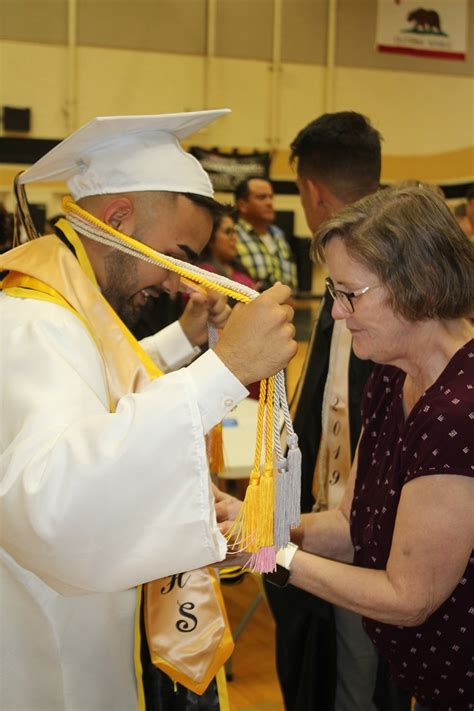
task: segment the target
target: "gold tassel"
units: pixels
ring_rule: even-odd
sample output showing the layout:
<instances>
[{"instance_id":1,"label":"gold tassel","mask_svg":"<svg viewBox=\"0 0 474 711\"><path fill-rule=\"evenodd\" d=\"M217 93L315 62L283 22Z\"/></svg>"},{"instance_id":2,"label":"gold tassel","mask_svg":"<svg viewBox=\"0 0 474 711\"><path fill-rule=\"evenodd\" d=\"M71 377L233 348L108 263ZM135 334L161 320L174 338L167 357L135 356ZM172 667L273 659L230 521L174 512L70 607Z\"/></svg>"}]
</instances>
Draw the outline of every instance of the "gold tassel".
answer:
<instances>
[{"instance_id":1,"label":"gold tassel","mask_svg":"<svg viewBox=\"0 0 474 711\"><path fill-rule=\"evenodd\" d=\"M229 549L244 550L250 553L258 551L257 538L257 532L259 505L259 480L260 476L259 471L254 469L251 474L249 484L247 488L243 503L237 516L227 536L231 541Z\"/></svg>"},{"instance_id":2,"label":"gold tassel","mask_svg":"<svg viewBox=\"0 0 474 711\"><path fill-rule=\"evenodd\" d=\"M244 501L237 518L228 534L229 538L235 538L232 547L246 550L252 554L257 570L259 563L258 553L261 549L273 546L274 538L273 530L275 501L275 483L273 473L273 413L274 377L261 381L257 427L257 438L254 464ZM260 475L260 466L264 436L265 438L265 467Z\"/></svg>"},{"instance_id":3,"label":"gold tassel","mask_svg":"<svg viewBox=\"0 0 474 711\"><path fill-rule=\"evenodd\" d=\"M273 454L273 425L275 380L272 376L268 381L266 396L265 427L265 463L260 481L260 487L258 539L258 546L261 548L272 546L274 542L274 521L275 499L275 488Z\"/></svg>"},{"instance_id":4,"label":"gold tassel","mask_svg":"<svg viewBox=\"0 0 474 711\"><path fill-rule=\"evenodd\" d=\"M275 490L275 482L273 474L273 463L268 463L265 467L260 480L259 489L260 489L259 496L258 547L259 548L272 546L274 541L274 512Z\"/></svg>"},{"instance_id":5,"label":"gold tassel","mask_svg":"<svg viewBox=\"0 0 474 711\"><path fill-rule=\"evenodd\" d=\"M218 475L223 473L225 468L223 445L223 440L222 423L218 423L211 431L208 438L208 458L210 473L214 475Z\"/></svg>"}]
</instances>

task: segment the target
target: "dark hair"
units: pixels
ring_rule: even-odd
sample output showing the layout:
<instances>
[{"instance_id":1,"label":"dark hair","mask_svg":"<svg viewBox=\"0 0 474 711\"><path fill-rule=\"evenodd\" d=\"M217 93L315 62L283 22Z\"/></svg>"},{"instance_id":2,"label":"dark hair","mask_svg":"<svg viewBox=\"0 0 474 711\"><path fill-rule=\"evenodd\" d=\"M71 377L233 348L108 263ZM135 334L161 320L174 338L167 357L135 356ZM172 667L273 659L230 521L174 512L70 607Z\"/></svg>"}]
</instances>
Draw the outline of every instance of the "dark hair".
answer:
<instances>
[{"instance_id":1,"label":"dark hair","mask_svg":"<svg viewBox=\"0 0 474 711\"><path fill-rule=\"evenodd\" d=\"M46 217L46 220L53 228L55 224L60 219L64 218L64 214L62 213L57 213L53 215L48 217Z\"/></svg>"},{"instance_id":2,"label":"dark hair","mask_svg":"<svg viewBox=\"0 0 474 711\"><path fill-rule=\"evenodd\" d=\"M351 202L374 191L379 187L381 168L381 134L371 126L370 121L361 114L350 111L324 114L311 122L297 134L291 145L290 162L297 160L297 171L301 177L318 179L324 182L337 197L345 202Z\"/></svg>"},{"instance_id":3,"label":"dark hair","mask_svg":"<svg viewBox=\"0 0 474 711\"><path fill-rule=\"evenodd\" d=\"M236 187L234 192L235 202L242 199L248 200L250 193L250 189L249 185L250 181L255 180L262 180L272 185L271 181L266 177L253 176L249 176L244 179L238 183Z\"/></svg>"},{"instance_id":4,"label":"dark hair","mask_svg":"<svg viewBox=\"0 0 474 711\"><path fill-rule=\"evenodd\" d=\"M470 200L474 199L474 184L471 184L471 185L468 189L465 196L466 198L466 200Z\"/></svg>"},{"instance_id":5,"label":"dark hair","mask_svg":"<svg viewBox=\"0 0 474 711\"><path fill-rule=\"evenodd\" d=\"M336 216L326 221L314 237L311 254L323 257L325 248L333 237L341 238L350 256L374 272L387 290L392 308L410 322L428 319L452 319L472 316L474 297L474 243L464 234L444 201L432 191L421 188L394 188L382 190L342 209Z\"/></svg>"},{"instance_id":6,"label":"dark hair","mask_svg":"<svg viewBox=\"0 0 474 711\"><path fill-rule=\"evenodd\" d=\"M213 226L210 238L207 244L201 253L198 265L208 262L214 266L217 273L227 277L227 274L222 270L222 266L213 257L212 252L210 247L222 222L225 217L229 217L235 222L237 221L234 208L229 204L221 204L221 212L213 221ZM247 268L236 258L229 264L234 268L253 280L253 278Z\"/></svg>"},{"instance_id":7,"label":"dark hair","mask_svg":"<svg viewBox=\"0 0 474 711\"><path fill-rule=\"evenodd\" d=\"M224 218L227 217L231 218L235 223L235 214L233 206L227 203L219 203L221 209L213 215L213 223L211 235L208 244L213 240Z\"/></svg>"},{"instance_id":8,"label":"dark hair","mask_svg":"<svg viewBox=\"0 0 474 711\"><path fill-rule=\"evenodd\" d=\"M213 198L193 193L179 193L190 200L197 205L206 209L209 211L213 220L213 225L222 215L224 206Z\"/></svg>"},{"instance_id":9,"label":"dark hair","mask_svg":"<svg viewBox=\"0 0 474 711\"><path fill-rule=\"evenodd\" d=\"M211 234L209 240L201 253L200 261L211 259L211 253L210 246L214 239L219 229L224 218L229 216L235 223L235 215L233 206L229 204L223 204L219 203L220 210L213 215L213 224Z\"/></svg>"}]
</instances>

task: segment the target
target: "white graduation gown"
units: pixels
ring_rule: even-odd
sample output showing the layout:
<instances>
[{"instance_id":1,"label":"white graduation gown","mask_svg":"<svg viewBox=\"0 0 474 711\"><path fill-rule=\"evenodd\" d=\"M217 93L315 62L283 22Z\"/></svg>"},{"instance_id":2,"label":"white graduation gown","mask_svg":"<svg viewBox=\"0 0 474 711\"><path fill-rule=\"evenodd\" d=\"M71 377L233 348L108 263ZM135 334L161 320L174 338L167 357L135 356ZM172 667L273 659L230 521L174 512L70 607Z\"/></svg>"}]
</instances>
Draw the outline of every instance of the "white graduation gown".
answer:
<instances>
[{"instance_id":1,"label":"white graduation gown","mask_svg":"<svg viewBox=\"0 0 474 711\"><path fill-rule=\"evenodd\" d=\"M92 338L78 318L64 308L47 302L10 297L2 293L0 297L0 380L1 384L0 465L1 547L0 556L0 628L2 651L0 686L1 711L131 711L137 706L133 660L135 585L170 574L207 565L225 557L226 544L216 525L203 436L248 393L211 350L185 368L157 379L139 393L123 396L114 414L110 414L103 365ZM192 356L192 348L177 324L143 343L158 365L170 368Z\"/></svg>"}]
</instances>

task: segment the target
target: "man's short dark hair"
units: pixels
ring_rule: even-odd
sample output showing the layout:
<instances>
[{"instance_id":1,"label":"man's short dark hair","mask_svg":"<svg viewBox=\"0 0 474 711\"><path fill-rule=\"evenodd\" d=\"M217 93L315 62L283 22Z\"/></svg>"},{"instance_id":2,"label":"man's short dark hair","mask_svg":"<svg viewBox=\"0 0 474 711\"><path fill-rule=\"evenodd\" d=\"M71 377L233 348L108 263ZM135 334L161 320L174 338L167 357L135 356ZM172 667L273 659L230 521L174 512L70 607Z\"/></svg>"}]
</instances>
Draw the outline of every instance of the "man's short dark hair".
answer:
<instances>
[{"instance_id":1,"label":"man's short dark hair","mask_svg":"<svg viewBox=\"0 0 474 711\"><path fill-rule=\"evenodd\" d=\"M268 177L250 176L244 179L238 183L236 187L234 192L235 202L242 199L244 200L248 200L250 193L249 183L253 180L263 180L271 185L271 182Z\"/></svg>"},{"instance_id":2,"label":"man's short dark hair","mask_svg":"<svg viewBox=\"0 0 474 711\"><path fill-rule=\"evenodd\" d=\"M299 132L291 145L291 162L297 161L297 172L302 177L320 180L339 198L347 202L352 202L360 197L375 191L379 187L381 168L381 134L371 126L370 121L361 114L350 111L324 114L311 122Z\"/></svg>"},{"instance_id":3,"label":"man's short dark hair","mask_svg":"<svg viewBox=\"0 0 474 711\"><path fill-rule=\"evenodd\" d=\"M210 214L213 220L213 222L218 219L222 216L224 210L224 206L213 198L194 193L179 193L187 198L195 204L207 210Z\"/></svg>"}]
</instances>

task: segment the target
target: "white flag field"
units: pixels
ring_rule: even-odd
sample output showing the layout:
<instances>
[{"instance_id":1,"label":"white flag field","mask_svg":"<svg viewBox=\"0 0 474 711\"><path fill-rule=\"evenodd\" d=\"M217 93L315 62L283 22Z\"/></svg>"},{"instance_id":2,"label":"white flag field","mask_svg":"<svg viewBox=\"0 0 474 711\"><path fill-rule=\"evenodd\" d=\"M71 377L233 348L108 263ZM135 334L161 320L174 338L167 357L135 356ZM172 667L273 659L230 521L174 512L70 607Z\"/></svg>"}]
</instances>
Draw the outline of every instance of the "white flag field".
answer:
<instances>
[{"instance_id":1,"label":"white flag field","mask_svg":"<svg viewBox=\"0 0 474 711\"><path fill-rule=\"evenodd\" d=\"M420 0L378 0L376 36L376 47L378 51L385 52L454 60L465 60L467 48L468 0L421 0L425 4L420 7Z\"/></svg>"}]
</instances>

